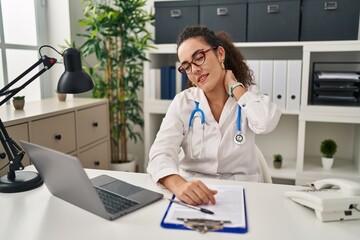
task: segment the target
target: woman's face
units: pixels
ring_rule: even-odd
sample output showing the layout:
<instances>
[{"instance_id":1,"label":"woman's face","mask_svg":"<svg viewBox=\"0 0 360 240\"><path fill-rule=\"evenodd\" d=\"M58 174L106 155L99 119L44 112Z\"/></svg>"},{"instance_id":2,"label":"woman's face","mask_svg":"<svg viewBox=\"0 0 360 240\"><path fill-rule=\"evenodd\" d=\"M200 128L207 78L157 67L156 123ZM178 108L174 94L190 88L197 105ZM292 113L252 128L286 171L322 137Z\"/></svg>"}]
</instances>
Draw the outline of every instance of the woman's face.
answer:
<instances>
[{"instance_id":1,"label":"woman's face","mask_svg":"<svg viewBox=\"0 0 360 240\"><path fill-rule=\"evenodd\" d=\"M190 81L196 86L200 88L205 92L213 91L219 85L223 86L222 82L225 72L222 68L222 63L224 60L224 51L222 47L220 47L213 49L207 44L199 38L191 38L186 40L179 46L178 51L178 55L180 62L183 66L187 66L191 68L191 72L187 75ZM205 56L205 61L203 62L202 56ZM196 66L200 64L198 63L202 63L201 66Z\"/></svg>"}]
</instances>

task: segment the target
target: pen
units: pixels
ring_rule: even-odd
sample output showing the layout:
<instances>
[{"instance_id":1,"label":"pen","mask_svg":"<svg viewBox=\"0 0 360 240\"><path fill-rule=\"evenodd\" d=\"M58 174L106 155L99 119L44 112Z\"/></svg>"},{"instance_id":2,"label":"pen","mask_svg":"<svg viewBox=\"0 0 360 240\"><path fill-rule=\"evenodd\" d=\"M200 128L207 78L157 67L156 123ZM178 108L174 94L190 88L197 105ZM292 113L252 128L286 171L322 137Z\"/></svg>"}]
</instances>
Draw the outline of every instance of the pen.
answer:
<instances>
[{"instance_id":1,"label":"pen","mask_svg":"<svg viewBox=\"0 0 360 240\"><path fill-rule=\"evenodd\" d=\"M169 200L171 202L184 206L190 208L201 211L201 212L209 214L213 214L215 213L207 209L191 205L187 204L183 202L172 199L166 199Z\"/></svg>"}]
</instances>

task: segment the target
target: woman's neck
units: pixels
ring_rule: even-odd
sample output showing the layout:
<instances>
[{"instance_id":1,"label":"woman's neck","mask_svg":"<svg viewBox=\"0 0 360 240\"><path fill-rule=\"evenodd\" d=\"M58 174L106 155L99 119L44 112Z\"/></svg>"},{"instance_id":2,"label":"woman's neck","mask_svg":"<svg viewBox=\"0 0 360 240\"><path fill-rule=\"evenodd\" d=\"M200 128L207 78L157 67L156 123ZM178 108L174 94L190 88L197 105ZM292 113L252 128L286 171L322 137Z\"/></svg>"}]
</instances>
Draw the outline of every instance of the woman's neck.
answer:
<instances>
[{"instance_id":1,"label":"woman's neck","mask_svg":"<svg viewBox=\"0 0 360 240\"><path fill-rule=\"evenodd\" d=\"M208 92L205 94L207 98L211 111L216 121L219 122L219 121L222 111L229 96L228 96L223 87L221 88L216 88L216 90L214 91Z\"/></svg>"}]
</instances>

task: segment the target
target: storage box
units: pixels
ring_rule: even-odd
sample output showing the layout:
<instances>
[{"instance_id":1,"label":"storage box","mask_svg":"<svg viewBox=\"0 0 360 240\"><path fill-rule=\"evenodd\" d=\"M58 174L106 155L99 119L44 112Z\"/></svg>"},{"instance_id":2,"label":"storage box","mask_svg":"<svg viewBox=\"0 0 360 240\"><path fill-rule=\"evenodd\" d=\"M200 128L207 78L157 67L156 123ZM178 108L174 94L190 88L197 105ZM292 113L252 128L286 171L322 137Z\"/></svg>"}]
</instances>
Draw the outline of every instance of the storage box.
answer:
<instances>
[{"instance_id":1,"label":"storage box","mask_svg":"<svg viewBox=\"0 0 360 240\"><path fill-rule=\"evenodd\" d=\"M300 0L248 0L248 32L247 41L252 42L284 41L298 41L299 39L300 20L301 2Z\"/></svg>"},{"instance_id":2,"label":"storage box","mask_svg":"<svg viewBox=\"0 0 360 240\"><path fill-rule=\"evenodd\" d=\"M247 12L247 0L200 0L200 24L208 27L215 32L220 31L224 31L230 34L233 41L238 42L246 42Z\"/></svg>"},{"instance_id":3,"label":"storage box","mask_svg":"<svg viewBox=\"0 0 360 240\"><path fill-rule=\"evenodd\" d=\"M305 41L338 40L354 40L358 39L358 32L360 4L360 0L303 0L300 40Z\"/></svg>"},{"instance_id":4,"label":"storage box","mask_svg":"<svg viewBox=\"0 0 360 240\"><path fill-rule=\"evenodd\" d=\"M198 25L199 19L199 4L197 0L190 1L169 1L155 2L155 43L159 44L164 43L175 43L179 34L185 27L194 25Z\"/></svg>"}]
</instances>

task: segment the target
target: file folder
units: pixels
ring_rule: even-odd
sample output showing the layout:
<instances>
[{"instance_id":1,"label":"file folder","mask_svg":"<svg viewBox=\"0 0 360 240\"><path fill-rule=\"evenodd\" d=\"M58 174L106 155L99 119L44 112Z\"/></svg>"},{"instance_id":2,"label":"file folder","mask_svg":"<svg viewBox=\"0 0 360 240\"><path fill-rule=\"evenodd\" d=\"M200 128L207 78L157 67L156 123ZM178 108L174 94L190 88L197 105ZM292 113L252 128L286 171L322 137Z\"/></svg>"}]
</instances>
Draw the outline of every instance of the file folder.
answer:
<instances>
[{"instance_id":1,"label":"file folder","mask_svg":"<svg viewBox=\"0 0 360 240\"><path fill-rule=\"evenodd\" d=\"M260 60L260 67L259 82L260 88L259 88L261 93L269 96L270 99L272 99L273 78L273 61L271 60Z\"/></svg>"},{"instance_id":2,"label":"file folder","mask_svg":"<svg viewBox=\"0 0 360 240\"><path fill-rule=\"evenodd\" d=\"M302 61L300 60L288 60L287 82L286 106L286 111L298 111L300 108L300 99L301 89Z\"/></svg>"},{"instance_id":3,"label":"file folder","mask_svg":"<svg viewBox=\"0 0 360 240\"><path fill-rule=\"evenodd\" d=\"M287 61L285 60L275 60L274 62L273 75L273 96L272 98L274 103L278 105L281 110L285 110L286 106L285 107L286 97L286 89L287 69Z\"/></svg>"}]
</instances>

